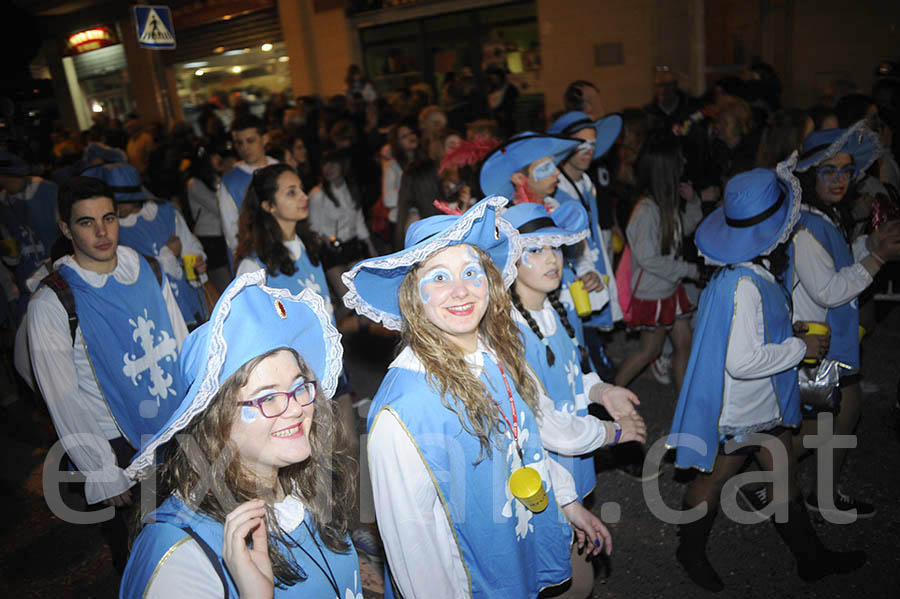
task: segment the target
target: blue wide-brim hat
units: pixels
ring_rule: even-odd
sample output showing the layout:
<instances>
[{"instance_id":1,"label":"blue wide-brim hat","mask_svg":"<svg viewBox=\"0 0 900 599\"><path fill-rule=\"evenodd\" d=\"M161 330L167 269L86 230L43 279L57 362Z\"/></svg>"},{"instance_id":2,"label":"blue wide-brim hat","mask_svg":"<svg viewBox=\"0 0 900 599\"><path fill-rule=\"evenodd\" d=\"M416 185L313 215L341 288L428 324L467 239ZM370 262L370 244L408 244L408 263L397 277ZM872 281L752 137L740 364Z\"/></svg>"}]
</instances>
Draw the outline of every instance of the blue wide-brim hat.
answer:
<instances>
[{"instance_id":1,"label":"blue wide-brim hat","mask_svg":"<svg viewBox=\"0 0 900 599\"><path fill-rule=\"evenodd\" d=\"M586 238L589 233L589 215L579 202L563 202L550 214L543 204L524 202L515 205L503 212L501 217L518 230L523 250L541 248L545 246L556 247L575 244Z\"/></svg>"},{"instance_id":2,"label":"blue wide-brim hat","mask_svg":"<svg viewBox=\"0 0 900 599\"><path fill-rule=\"evenodd\" d=\"M582 142L576 140L526 131L507 140L487 156L480 170L480 185L485 195L499 195L511 199L515 193L511 178L514 173L538 160L549 156L557 166Z\"/></svg>"},{"instance_id":3,"label":"blue wide-brim hat","mask_svg":"<svg viewBox=\"0 0 900 599\"><path fill-rule=\"evenodd\" d=\"M822 163L840 153L846 153L852 155L854 162L854 166L858 168L857 180L865 176L865 172L882 153L882 148L877 134L868 127L865 121L861 120L847 129L831 129L811 132L804 140L795 171L803 172Z\"/></svg>"},{"instance_id":4,"label":"blue wide-brim hat","mask_svg":"<svg viewBox=\"0 0 900 599\"><path fill-rule=\"evenodd\" d=\"M81 175L102 179L114 192L114 198L115 203L124 202L139 202L157 199L142 185L140 175L134 167L125 163L113 163L91 167L84 170Z\"/></svg>"},{"instance_id":5,"label":"blue wide-brim hat","mask_svg":"<svg viewBox=\"0 0 900 599\"><path fill-rule=\"evenodd\" d=\"M341 298L347 307L391 330L401 330L404 325L399 303L399 289L406 274L417 264L426 260L437 251L453 245L467 244L479 247L489 255L502 276L506 287L513 283L517 275L515 263L521 252L518 233L512 225L497 216L498 210L509 202L505 197L491 196L480 201L461 215L437 215L414 222L407 231L404 249L394 253L361 261L341 276L349 291Z\"/></svg>"},{"instance_id":6,"label":"blue wide-brim hat","mask_svg":"<svg viewBox=\"0 0 900 599\"><path fill-rule=\"evenodd\" d=\"M159 432L145 442L126 470L128 477L137 478L155 463L156 450L169 441L198 415L207 409L225 381L250 360L278 348L290 348L296 351L314 372L322 394L329 399L333 396L342 367L343 351L340 334L332 324L323 298L308 288L295 295L284 289L265 287L266 275L264 269L238 276L227 288L216 303L209 320L189 334L183 345L179 358L181 373L189 389L179 406Z\"/></svg>"},{"instance_id":7,"label":"blue wide-brim hat","mask_svg":"<svg viewBox=\"0 0 900 599\"><path fill-rule=\"evenodd\" d=\"M577 111L571 111L560 116L548 129L548 133L569 137L579 131L588 127L594 127L596 134L596 139L594 151L594 159L601 157L612 147L622 130L623 120L619 114L612 114L595 121L585 113Z\"/></svg>"},{"instance_id":8,"label":"blue wide-brim hat","mask_svg":"<svg viewBox=\"0 0 900 599\"><path fill-rule=\"evenodd\" d=\"M4 150L0 150L0 174L20 177L24 177L30 175L30 169L28 163L20 157L10 152Z\"/></svg>"},{"instance_id":9,"label":"blue wide-brim hat","mask_svg":"<svg viewBox=\"0 0 900 599\"><path fill-rule=\"evenodd\" d=\"M801 192L799 180L791 173L796 157L796 151L789 159L777 165L775 170L759 168L736 175L726 185L723 204L704 219L696 230L695 241L698 250L710 264L727 265L749 261L759 256L767 255L781 243L788 240L799 217Z\"/></svg>"},{"instance_id":10,"label":"blue wide-brim hat","mask_svg":"<svg viewBox=\"0 0 900 599\"><path fill-rule=\"evenodd\" d=\"M85 149L83 159L86 163L91 163L98 159L106 163L123 163L128 159L123 151L95 142L91 142Z\"/></svg>"}]
</instances>

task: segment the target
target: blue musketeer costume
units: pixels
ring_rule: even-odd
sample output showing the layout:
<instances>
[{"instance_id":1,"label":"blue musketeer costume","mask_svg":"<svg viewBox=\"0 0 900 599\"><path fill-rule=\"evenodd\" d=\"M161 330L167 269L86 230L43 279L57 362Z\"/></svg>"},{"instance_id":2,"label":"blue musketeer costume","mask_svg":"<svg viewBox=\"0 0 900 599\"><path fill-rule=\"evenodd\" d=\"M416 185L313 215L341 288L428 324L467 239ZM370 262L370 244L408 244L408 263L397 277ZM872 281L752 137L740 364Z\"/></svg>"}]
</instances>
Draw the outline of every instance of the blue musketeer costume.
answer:
<instances>
[{"instance_id":1,"label":"blue musketeer costume","mask_svg":"<svg viewBox=\"0 0 900 599\"><path fill-rule=\"evenodd\" d=\"M157 214L152 220L145 219L142 214L138 214L136 223L131 227L120 224L119 233L119 244L133 248L143 254L158 258L170 237L176 233L176 211L173 205L167 202L156 202ZM140 183L140 178L135 168L125 164L108 164L87 169L84 174L102 179L114 190L115 202L135 202L156 201ZM178 278L168 277L171 288L187 325L199 324L206 319L208 312L205 301L199 289L192 286L187 280L182 261L180 257L181 274Z\"/></svg>"},{"instance_id":2,"label":"blue musketeer costume","mask_svg":"<svg viewBox=\"0 0 900 599\"><path fill-rule=\"evenodd\" d=\"M724 266L710 281L702 293L691 352L667 444L677 449L675 466L682 468L693 467L705 472L712 471L720 442L728 438L771 429L779 425L797 427L801 420L800 403L796 368L789 368L770 377L772 393L778 404L778 421L747 422L738 427L721 427L719 420L728 399L725 393L726 360L735 310L735 300L738 282L748 278L756 287L761 297L766 344L778 344L793 336L789 297L779 282L763 277L748 266L742 265L757 257L766 255L790 237L798 217L800 192L799 183L790 173L790 163L780 163L777 176L773 171L758 169L735 176L726 187L725 205L709 215L697 230L696 245L708 263Z\"/></svg>"},{"instance_id":3,"label":"blue musketeer costume","mask_svg":"<svg viewBox=\"0 0 900 599\"><path fill-rule=\"evenodd\" d=\"M596 196L596 191L587 174L581 176L588 181L589 185L583 193L578 186L579 181L570 181L565 173L561 171L561 177L565 177L571 186L558 186L553 197L561 203L568 202L576 202L583 206L589 215L590 233L586 240L590 260L596 273L608 276L609 301L601 309L596 311L584 321L583 325L608 330L613 328L616 321L621 320L622 314L619 308L613 268L599 223L599 209ZM548 133L556 135L571 136L581 130L590 127L596 131L593 160L597 160L609 150L619 135L623 122L619 115L610 115L595 121L583 112L574 111L563 114L549 127ZM569 193L569 189L574 192L574 196Z\"/></svg>"},{"instance_id":4,"label":"blue musketeer costume","mask_svg":"<svg viewBox=\"0 0 900 599\"><path fill-rule=\"evenodd\" d=\"M104 286L97 288L84 281L76 271L64 265L58 271L72 289L79 324L98 385L118 427L129 444L136 448L140 447L142 436L155 433L174 411L184 391L181 374L178 369L178 350L173 328L160 285L147 261L138 254L140 269L136 283L125 285L109 275ZM119 251L134 251L122 247Z\"/></svg>"},{"instance_id":5,"label":"blue musketeer costume","mask_svg":"<svg viewBox=\"0 0 900 599\"><path fill-rule=\"evenodd\" d=\"M567 288L560 293L559 301L567 312L567 319L576 335L571 338L559 315L546 299L542 312L551 323L552 331L542 331L541 337L529 326L523 315L514 309L513 315L525 343L526 360L558 410L588 417L588 404L583 367L580 348L584 341L582 323L575 310ZM548 246L555 248L578 243L588 235L588 215L580 204L571 202L560 205L550 216L542 205L523 202L509 209L501 216L519 230L524 252ZM589 495L597 482L592 455L566 456L553 452L547 453L573 475L579 499ZM552 366L548 362L547 347L552 351L555 359ZM569 271L561 284L569 283L574 275Z\"/></svg>"},{"instance_id":6,"label":"blue musketeer costume","mask_svg":"<svg viewBox=\"0 0 900 599\"><path fill-rule=\"evenodd\" d=\"M368 422L371 432L381 418L394 417L418 451L433 482L467 578L468 588L459 590L476 598L512 597L536 597L542 588L561 583L571 576L570 556L571 530L558 505L549 479L536 417L512 384L509 391L516 408L524 460L519 457L508 429L494 436L492 451L479 461L480 447L478 439L464 431L457 412L447 409L416 355L407 347L393 363L373 400ZM507 202L504 198L491 197L481 201L461 216L435 216L414 223L407 232L406 249L397 253L360 262L343 276L350 291L343 298L347 306L395 331L404 326L398 299L398 288L409 269L440 249L458 244L474 244L488 253L508 284L515 278L515 261L518 256L518 234L510 224L494 217L496 210ZM512 472L525 463L541 473L550 503L541 513L533 513L512 497L506 483ZM479 376L506 419L513 421L505 381L492 350L479 342L479 352L470 356L480 368ZM395 596L386 576L386 597Z\"/></svg>"},{"instance_id":7,"label":"blue musketeer costume","mask_svg":"<svg viewBox=\"0 0 900 599\"><path fill-rule=\"evenodd\" d=\"M867 127L864 120L847 129L835 129L813 132L804 140L802 153L795 170L800 173L814 168L839 153L847 153L853 157L853 165L857 170L856 181L866 177L865 172L880 155L880 143L876 134ZM826 321L832 333L827 358L837 361L843 370L849 372L857 371L860 365L859 354L859 318L857 297L844 304L826 309ZM805 207L801 210L800 221L796 230L806 229L833 259L835 272L855 263L848 241L835 224L819 211ZM786 285L792 285L796 276L794 258L794 243L790 248L790 266L785 278Z\"/></svg>"},{"instance_id":8,"label":"blue musketeer costume","mask_svg":"<svg viewBox=\"0 0 900 599\"><path fill-rule=\"evenodd\" d=\"M266 287L264 272L258 271L241 275L230 284L216 305L210 320L191 333L185 342L182 369L189 388L181 404L170 418L143 447L126 471L132 477L144 476L155 464L155 453L207 409L225 381L251 359L278 348L292 348L300 354L314 372L322 393L327 400L333 396L341 366L342 352L339 334L332 325L321 297L308 289L295 296L286 290ZM133 547L120 589L121 599L143 597L173 551L186 542L195 541L206 555L222 584L224 597L238 598L236 585L222 558L224 524L185 505L182 497L169 496L147 519ZM332 551L323 542L310 511L305 509L303 522L292 530L283 531L290 540L290 547L278 542L279 549L299 566L302 581L284 589L276 585L274 596L278 598L337 597L341 599L362 599L357 553L347 536L348 551L341 553ZM248 326L262 334L247 334ZM301 503L303 498L293 494Z\"/></svg>"}]
</instances>

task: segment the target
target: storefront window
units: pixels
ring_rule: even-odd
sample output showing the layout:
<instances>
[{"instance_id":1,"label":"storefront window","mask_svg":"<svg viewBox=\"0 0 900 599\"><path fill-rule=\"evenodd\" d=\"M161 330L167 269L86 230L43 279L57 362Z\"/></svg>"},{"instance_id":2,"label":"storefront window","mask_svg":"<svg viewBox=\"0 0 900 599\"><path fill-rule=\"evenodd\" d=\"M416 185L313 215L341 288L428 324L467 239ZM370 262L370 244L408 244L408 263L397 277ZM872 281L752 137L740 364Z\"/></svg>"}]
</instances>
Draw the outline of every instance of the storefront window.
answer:
<instances>
[{"instance_id":1,"label":"storefront window","mask_svg":"<svg viewBox=\"0 0 900 599\"><path fill-rule=\"evenodd\" d=\"M194 123L205 105L212 103L220 107L220 116L227 128L233 117L229 108L239 99L249 104L251 112L259 116L263 115L266 103L273 94L284 93L291 98L291 86L286 49L282 42L260 44L256 47L218 52L212 55L173 65L178 93L186 121Z\"/></svg>"}]
</instances>

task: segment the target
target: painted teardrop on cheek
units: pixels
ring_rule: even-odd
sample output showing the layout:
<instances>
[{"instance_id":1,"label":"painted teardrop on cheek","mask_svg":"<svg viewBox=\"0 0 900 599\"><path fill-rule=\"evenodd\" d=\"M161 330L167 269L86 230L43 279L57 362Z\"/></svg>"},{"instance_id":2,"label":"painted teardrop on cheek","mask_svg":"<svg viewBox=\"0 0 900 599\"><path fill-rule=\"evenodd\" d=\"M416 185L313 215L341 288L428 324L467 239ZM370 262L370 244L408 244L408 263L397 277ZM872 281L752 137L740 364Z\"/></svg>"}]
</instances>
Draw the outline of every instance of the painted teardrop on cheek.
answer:
<instances>
[{"instance_id":1,"label":"painted teardrop on cheek","mask_svg":"<svg viewBox=\"0 0 900 599\"><path fill-rule=\"evenodd\" d=\"M259 412L256 408L249 406L242 406L241 414L241 418L243 422L249 424L255 422L259 416Z\"/></svg>"}]
</instances>

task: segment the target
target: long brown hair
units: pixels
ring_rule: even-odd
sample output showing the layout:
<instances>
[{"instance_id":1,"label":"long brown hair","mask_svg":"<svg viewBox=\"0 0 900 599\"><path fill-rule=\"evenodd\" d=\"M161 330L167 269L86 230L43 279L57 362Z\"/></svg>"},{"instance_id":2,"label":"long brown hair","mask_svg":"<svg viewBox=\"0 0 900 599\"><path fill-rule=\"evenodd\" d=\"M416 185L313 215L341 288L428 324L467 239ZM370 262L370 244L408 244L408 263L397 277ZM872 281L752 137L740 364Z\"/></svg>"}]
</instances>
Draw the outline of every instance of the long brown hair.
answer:
<instances>
[{"instance_id":1,"label":"long brown hair","mask_svg":"<svg viewBox=\"0 0 900 599\"><path fill-rule=\"evenodd\" d=\"M288 351L293 355L304 378L310 379L315 376L303 359L291 348L278 348L250 360L224 382L206 410L196 416L176 438L160 470L156 496L160 501L175 493L192 509L206 515L224 525L225 517L243 502L259 498L267 499L266 520L269 554L278 586L290 586L301 580L302 571L290 555L283 554L278 544L286 545L287 532L280 528L270 501L275 489L261 489L259 480L241 461L239 451L231 441L231 430L237 418L239 393L254 369L265 359L281 351ZM350 548L345 539L350 527L359 465L350 453L349 434L337 412L336 403L328 400L317 390L313 420L309 434L312 455L304 461L281 468L278 472L278 482L285 493L298 495L312 516L323 542L333 551L345 552ZM211 483L203 495L197 496L195 490L204 488L207 483Z\"/></svg>"},{"instance_id":2,"label":"long brown hair","mask_svg":"<svg viewBox=\"0 0 900 599\"><path fill-rule=\"evenodd\" d=\"M667 256L673 249L677 252L680 247L680 203L679 184L683 169L683 163L679 139L669 131L658 130L653 132L648 136L637 162L636 177L639 194L649 198L657 205L660 215L660 253Z\"/></svg>"},{"instance_id":3,"label":"long brown hair","mask_svg":"<svg viewBox=\"0 0 900 599\"><path fill-rule=\"evenodd\" d=\"M491 453L492 435L500 430L497 410L486 387L479 377L473 375L465 360L463 350L448 339L445 333L427 319L418 291L418 273L427 259L415 265L406 275L399 290L399 302L404 321L402 336L404 345L409 346L423 364L429 381L440 393L442 405L456 413L464 430L478 438L481 448L478 460ZM535 414L539 412L537 388L525 362L524 349L517 326L510 315L512 306L500 273L488 255L478 247L469 245L479 257L488 281L489 297L487 310L479 326L479 334L496 355L505 371L510 374L518 392Z\"/></svg>"},{"instance_id":4,"label":"long brown hair","mask_svg":"<svg viewBox=\"0 0 900 599\"><path fill-rule=\"evenodd\" d=\"M286 172L297 172L287 164L279 163L260 168L255 171L243 203L239 220L238 246L235 251L235 269L240 264L241 260L255 253L271 277L280 274L293 275L296 269L283 240L283 234L278 223L272 215L263 208L262 203L267 202L274 205L279 177ZM310 228L308 218L297 223L295 231L303 244L308 257L313 267L320 263L321 242L316 234Z\"/></svg>"}]
</instances>

